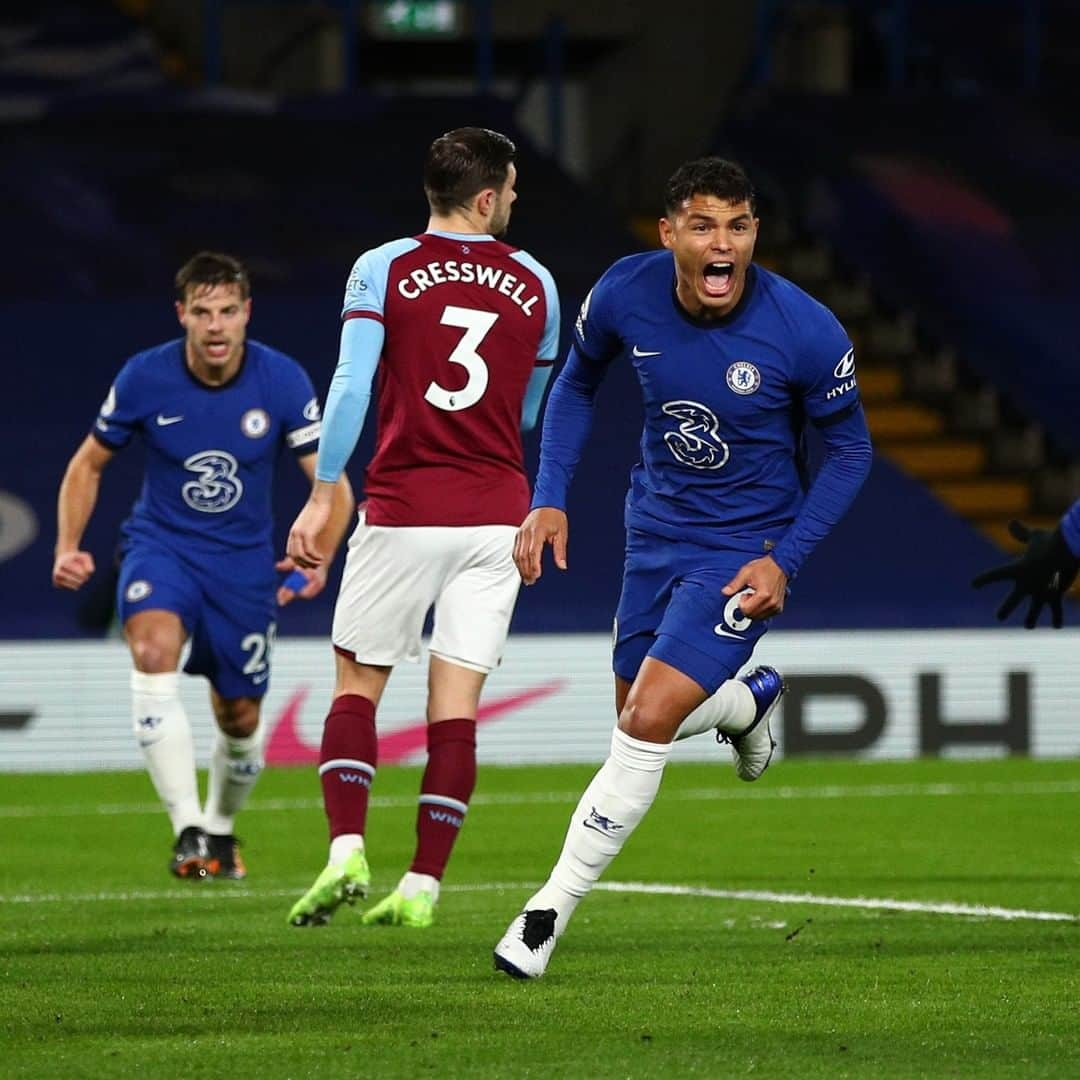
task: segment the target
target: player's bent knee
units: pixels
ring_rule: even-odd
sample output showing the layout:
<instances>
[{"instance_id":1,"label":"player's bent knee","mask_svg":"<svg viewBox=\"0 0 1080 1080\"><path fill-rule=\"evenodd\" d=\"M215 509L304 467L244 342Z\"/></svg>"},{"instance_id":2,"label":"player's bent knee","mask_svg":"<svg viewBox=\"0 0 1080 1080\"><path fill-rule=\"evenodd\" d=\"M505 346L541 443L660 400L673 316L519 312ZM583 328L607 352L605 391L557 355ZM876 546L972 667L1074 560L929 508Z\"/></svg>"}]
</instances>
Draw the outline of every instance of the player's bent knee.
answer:
<instances>
[{"instance_id":1,"label":"player's bent knee","mask_svg":"<svg viewBox=\"0 0 1080 1080\"><path fill-rule=\"evenodd\" d=\"M618 725L619 729L633 738L648 742L667 743L673 740L682 717L677 718L670 714L670 710L666 710L647 700L630 698L624 706L619 716Z\"/></svg>"},{"instance_id":2,"label":"player's bent knee","mask_svg":"<svg viewBox=\"0 0 1080 1080\"><path fill-rule=\"evenodd\" d=\"M229 738L247 738L254 734L258 727L260 710L258 700L251 698L237 698L235 699L220 699L215 704L215 712L219 728Z\"/></svg>"},{"instance_id":3,"label":"player's bent knee","mask_svg":"<svg viewBox=\"0 0 1080 1080\"><path fill-rule=\"evenodd\" d=\"M129 643L134 665L137 671L148 674L158 674L175 672L179 661L179 651L172 640L152 634L133 638Z\"/></svg>"}]
</instances>

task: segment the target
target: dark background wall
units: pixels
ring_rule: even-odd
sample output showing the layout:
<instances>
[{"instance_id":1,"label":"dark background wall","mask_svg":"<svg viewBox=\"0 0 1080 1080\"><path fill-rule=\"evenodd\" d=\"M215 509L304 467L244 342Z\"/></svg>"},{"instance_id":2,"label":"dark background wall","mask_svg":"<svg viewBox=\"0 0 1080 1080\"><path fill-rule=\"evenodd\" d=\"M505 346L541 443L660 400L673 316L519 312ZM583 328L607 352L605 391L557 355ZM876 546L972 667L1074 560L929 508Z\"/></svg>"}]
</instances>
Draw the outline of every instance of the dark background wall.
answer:
<instances>
[{"instance_id":1,"label":"dark background wall","mask_svg":"<svg viewBox=\"0 0 1080 1080\"><path fill-rule=\"evenodd\" d=\"M1075 232L1076 123L1059 99L1080 35L1068 4L999 3L990 21L968 4L694 2L597 4L516 0L467 8L461 36L448 40L348 36L334 4L220 4L220 36L208 35L207 4L46 3L12 12L0 77L0 218L10 257L0 265L0 344L8 391L0 440L0 638L98 633L109 597L63 595L49 588L56 484L124 357L178 332L171 307L171 276L181 261L203 246L234 251L250 264L256 292L251 334L299 358L324 393L336 359L340 297L349 265L364 248L422 229L427 213L418 179L425 148L440 131L469 122L509 130L520 144L520 195L511 236L556 272L566 328L590 285L613 259L653 243L662 181L682 159L711 151L747 160L762 191L762 256L774 261L823 241L843 256L844 271L965 348L971 370L1054 445L1051 474L1067 489L1077 453L1078 363L1071 325L1078 289L1068 238ZM1002 559L1001 552L917 478L880 456L860 501L795 582L785 626L984 626L988 603L966 587L971 572ZM517 630L599 630L610 625L622 564L622 501L639 434L640 408L631 373L616 370L602 391L596 427L572 495L571 570L522 593ZM104 568L139 480L138 450L112 463L86 543ZM1000 212L990 246L983 218L912 179L943 172ZM284 614L282 632L326 633L332 595ZM278 495L278 536L282 538L304 494L300 473L284 461ZM372 435L368 430L349 468L357 488ZM1034 38L1024 36L1033 7L1040 17ZM901 34L894 19L903 7L910 17ZM531 472L538 438L525 440Z\"/></svg>"}]
</instances>

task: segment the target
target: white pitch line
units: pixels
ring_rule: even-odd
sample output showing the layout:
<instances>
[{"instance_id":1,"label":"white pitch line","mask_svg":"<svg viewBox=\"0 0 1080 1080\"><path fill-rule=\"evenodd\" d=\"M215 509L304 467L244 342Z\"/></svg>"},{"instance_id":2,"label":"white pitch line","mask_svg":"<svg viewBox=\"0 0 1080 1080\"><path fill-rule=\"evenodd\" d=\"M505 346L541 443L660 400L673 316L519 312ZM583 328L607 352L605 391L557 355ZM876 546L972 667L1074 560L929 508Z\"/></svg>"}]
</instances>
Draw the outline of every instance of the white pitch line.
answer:
<instances>
[{"instance_id":1,"label":"white pitch line","mask_svg":"<svg viewBox=\"0 0 1080 1080\"><path fill-rule=\"evenodd\" d=\"M25 904L70 902L75 903L146 901L204 901L294 897L305 887L301 884L290 888L253 888L236 885L230 882L205 881L191 884L190 891L182 885L173 890L147 890L103 891L80 894L47 893L0 896L0 904L9 903ZM513 890L536 890L538 882L506 882L445 885L440 892L471 892Z\"/></svg>"},{"instance_id":2,"label":"white pitch line","mask_svg":"<svg viewBox=\"0 0 1080 1080\"><path fill-rule=\"evenodd\" d=\"M1008 908L990 905L973 905L955 902L914 901L884 898L820 896L808 893L785 893L756 890L727 890L704 887L641 883L637 882L612 882L598 884L596 888L608 891L640 894L700 896L710 898L786 904L806 904L823 906L964 916L1010 920L1026 920L1068 922L1080 922L1080 916L1067 913Z\"/></svg>"},{"instance_id":3,"label":"white pitch line","mask_svg":"<svg viewBox=\"0 0 1080 1080\"><path fill-rule=\"evenodd\" d=\"M755 800L774 801L863 798L1043 795L1080 793L1080 780L1057 781L844 785L718 788L690 789L665 793L662 799L677 801L732 801ZM0 818L47 818L98 815L156 814L163 812L158 804L145 802L120 804L30 805L0 806ZM472 806L501 806L564 803L571 808L580 799L580 791L549 792L477 794L471 800ZM247 810L268 812L323 809L320 798L292 798L288 799L253 799ZM373 796L369 802L372 807L398 808L415 806L415 796Z\"/></svg>"},{"instance_id":4,"label":"white pitch line","mask_svg":"<svg viewBox=\"0 0 1080 1080\"><path fill-rule=\"evenodd\" d=\"M809 893L788 893L763 890L729 890L698 886L636 882L608 882L595 885L597 891L643 895L682 896L760 903L789 904L947 915L1011 921L1080 922L1080 916L1068 913L1009 908L991 905L977 905L946 901L921 901L880 898L823 896ZM17 894L0 897L0 904L87 903L97 902L166 901L202 901L294 897L298 889L255 889L227 886L219 892L215 883L198 884L190 891L139 890L77 894ZM446 885L444 892L535 891L536 883L508 882Z\"/></svg>"}]
</instances>

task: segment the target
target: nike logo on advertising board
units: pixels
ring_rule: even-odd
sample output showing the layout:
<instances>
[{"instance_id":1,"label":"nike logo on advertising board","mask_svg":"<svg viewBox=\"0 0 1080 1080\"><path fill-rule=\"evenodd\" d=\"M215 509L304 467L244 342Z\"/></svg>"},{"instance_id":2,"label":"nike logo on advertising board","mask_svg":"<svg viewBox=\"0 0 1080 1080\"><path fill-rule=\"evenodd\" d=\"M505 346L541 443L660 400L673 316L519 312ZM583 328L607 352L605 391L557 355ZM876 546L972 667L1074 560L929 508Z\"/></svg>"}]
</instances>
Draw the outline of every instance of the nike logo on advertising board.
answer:
<instances>
[{"instance_id":1,"label":"nike logo on advertising board","mask_svg":"<svg viewBox=\"0 0 1080 1080\"><path fill-rule=\"evenodd\" d=\"M309 744L302 739L297 723L310 687L301 685L294 692L278 716L270 722L266 751L266 764L315 764L321 759L318 739ZM556 679L515 692L481 703L476 719L478 725L494 721L536 702L541 701L561 691L566 685L566 679ZM379 760L381 764L399 763L425 749L428 726L426 720L420 720L379 737Z\"/></svg>"},{"instance_id":2,"label":"nike logo on advertising board","mask_svg":"<svg viewBox=\"0 0 1080 1080\"><path fill-rule=\"evenodd\" d=\"M639 358L649 357L661 355L661 351L644 351L635 345L632 351L632 356Z\"/></svg>"},{"instance_id":3,"label":"nike logo on advertising board","mask_svg":"<svg viewBox=\"0 0 1080 1080\"><path fill-rule=\"evenodd\" d=\"M183 415L167 417L159 413L156 418L156 422L158 426L168 426L179 422L184 419Z\"/></svg>"}]
</instances>

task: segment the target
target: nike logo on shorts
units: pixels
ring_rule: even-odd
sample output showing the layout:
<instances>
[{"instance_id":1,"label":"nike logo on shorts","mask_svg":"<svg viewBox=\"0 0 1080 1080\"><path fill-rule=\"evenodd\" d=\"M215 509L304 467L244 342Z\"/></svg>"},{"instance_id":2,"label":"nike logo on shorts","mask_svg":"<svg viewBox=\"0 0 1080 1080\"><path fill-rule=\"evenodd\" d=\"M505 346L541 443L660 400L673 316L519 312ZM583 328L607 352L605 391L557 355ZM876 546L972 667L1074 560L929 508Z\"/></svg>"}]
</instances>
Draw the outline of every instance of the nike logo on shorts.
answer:
<instances>
[{"instance_id":1,"label":"nike logo on shorts","mask_svg":"<svg viewBox=\"0 0 1080 1080\"><path fill-rule=\"evenodd\" d=\"M158 426L168 426L179 422L184 419L183 415L167 417L159 413L156 418L156 422Z\"/></svg>"}]
</instances>

